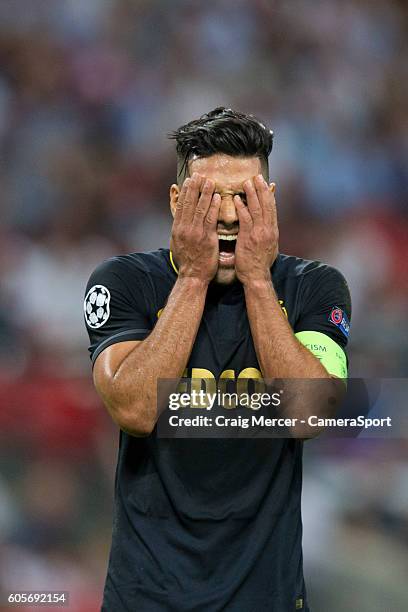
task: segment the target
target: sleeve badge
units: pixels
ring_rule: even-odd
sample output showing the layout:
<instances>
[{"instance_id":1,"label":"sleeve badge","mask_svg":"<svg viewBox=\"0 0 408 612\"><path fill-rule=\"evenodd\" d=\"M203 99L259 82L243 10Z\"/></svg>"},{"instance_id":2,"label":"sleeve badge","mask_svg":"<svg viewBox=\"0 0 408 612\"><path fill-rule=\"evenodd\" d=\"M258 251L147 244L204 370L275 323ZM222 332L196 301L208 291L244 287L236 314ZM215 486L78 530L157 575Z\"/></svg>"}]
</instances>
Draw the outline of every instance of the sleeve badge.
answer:
<instances>
[{"instance_id":1,"label":"sleeve badge","mask_svg":"<svg viewBox=\"0 0 408 612\"><path fill-rule=\"evenodd\" d=\"M110 302L111 296L109 291L104 285L94 285L87 293L84 302L84 312L86 323L90 328L95 329L102 327L108 320L110 315Z\"/></svg>"},{"instance_id":2,"label":"sleeve badge","mask_svg":"<svg viewBox=\"0 0 408 612\"><path fill-rule=\"evenodd\" d=\"M340 329L347 339L349 336L350 328L350 324L346 314L342 309L336 306L332 310L329 316L329 321L333 324Z\"/></svg>"}]
</instances>

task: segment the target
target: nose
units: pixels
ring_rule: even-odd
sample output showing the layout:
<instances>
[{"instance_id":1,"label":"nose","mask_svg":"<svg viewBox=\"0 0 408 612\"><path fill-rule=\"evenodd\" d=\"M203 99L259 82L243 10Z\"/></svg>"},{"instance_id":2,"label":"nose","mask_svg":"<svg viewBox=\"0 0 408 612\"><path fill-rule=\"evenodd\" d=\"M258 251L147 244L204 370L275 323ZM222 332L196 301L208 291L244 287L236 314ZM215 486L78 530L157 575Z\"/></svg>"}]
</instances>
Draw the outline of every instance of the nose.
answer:
<instances>
[{"instance_id":1,"label":"nose","mask_svg":"<svg viewBox=\"0 0 408 612\"><path fill-rule=\"evenodd\" d=\"M218 222L226 227L233 226L238 223L238 217L232 195L226 194L227 195L222 195L221 204L220 206Z\"/></svg>"}]
</instances>

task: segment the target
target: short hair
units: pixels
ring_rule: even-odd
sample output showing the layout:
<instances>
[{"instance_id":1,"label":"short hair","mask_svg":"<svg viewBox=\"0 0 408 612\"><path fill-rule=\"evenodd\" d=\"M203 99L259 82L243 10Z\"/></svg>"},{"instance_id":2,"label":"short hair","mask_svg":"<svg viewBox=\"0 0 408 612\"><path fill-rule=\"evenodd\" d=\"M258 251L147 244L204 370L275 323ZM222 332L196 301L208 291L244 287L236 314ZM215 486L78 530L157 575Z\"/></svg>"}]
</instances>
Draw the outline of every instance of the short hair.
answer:
<instances>
[{"instance_id":1,"label":"short hair","mask_svg":"<svg viewBox=\"0 0 408 612\"><path fill-rule=\"evenodd\" d=\"M193 157L204 158L219 153L237 157L257 157L261 160L262 172L266 180L269 180L268 158L273 146L273 132L269 129L259 120L251 114L244 114L225 107L218 107L213 110L171 132L168 137L176 141L177 161L177 180L180 185L188 175L188 163Z\"/></svg>"}]
</instances>

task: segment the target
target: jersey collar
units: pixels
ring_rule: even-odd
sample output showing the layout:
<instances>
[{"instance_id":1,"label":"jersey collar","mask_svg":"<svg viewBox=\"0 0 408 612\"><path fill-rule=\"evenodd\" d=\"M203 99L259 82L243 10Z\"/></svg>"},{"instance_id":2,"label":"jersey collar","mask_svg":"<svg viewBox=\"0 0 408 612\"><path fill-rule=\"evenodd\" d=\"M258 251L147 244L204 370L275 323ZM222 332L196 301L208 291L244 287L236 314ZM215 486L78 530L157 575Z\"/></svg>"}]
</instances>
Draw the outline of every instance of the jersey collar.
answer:
<instances>
[{"instance_id":1,"label":"jersey collar","mask_svg":"<svg viewBox=\"0 0 408 612\"><path fill-rule=\"evenodd\" d=\"M169 254L170 263L173 269L176 273L178 276L179 272L177 266L175 264L172 252L170 249Z\"/></svg>"}]
</instances>

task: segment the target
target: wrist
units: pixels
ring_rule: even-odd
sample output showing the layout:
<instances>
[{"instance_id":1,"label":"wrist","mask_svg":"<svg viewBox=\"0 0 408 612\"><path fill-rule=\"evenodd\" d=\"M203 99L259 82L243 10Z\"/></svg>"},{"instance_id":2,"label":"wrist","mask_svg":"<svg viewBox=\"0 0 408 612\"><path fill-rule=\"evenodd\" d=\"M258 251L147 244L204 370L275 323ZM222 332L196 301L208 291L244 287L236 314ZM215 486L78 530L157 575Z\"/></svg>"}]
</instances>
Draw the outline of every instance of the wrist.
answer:
<instances>
[{"instance_id":1,"label":"wrist","mask_svg":"<svg viewBox=\"0 0 408 612\"><path fill-rule=\"evenodd\" d=\"M263 291L268 290L266 291L274 290L272 279L269 270L267 275L256 278L254 277L246 279L242 282L245 291Z\"/></svg>"},{"instance_id":2,"label":"wrist","mask_svg":"<svg viewBox=\"0 0 408 612\"><path fill-rule=\"evenodd\" d=\"M177 284L184 287L189 287L193 288L197 291L201 290L206 291L208 287L210 281L209 280L185 273L180 269L177 280Z\"/></svg>"}]
</instances>

